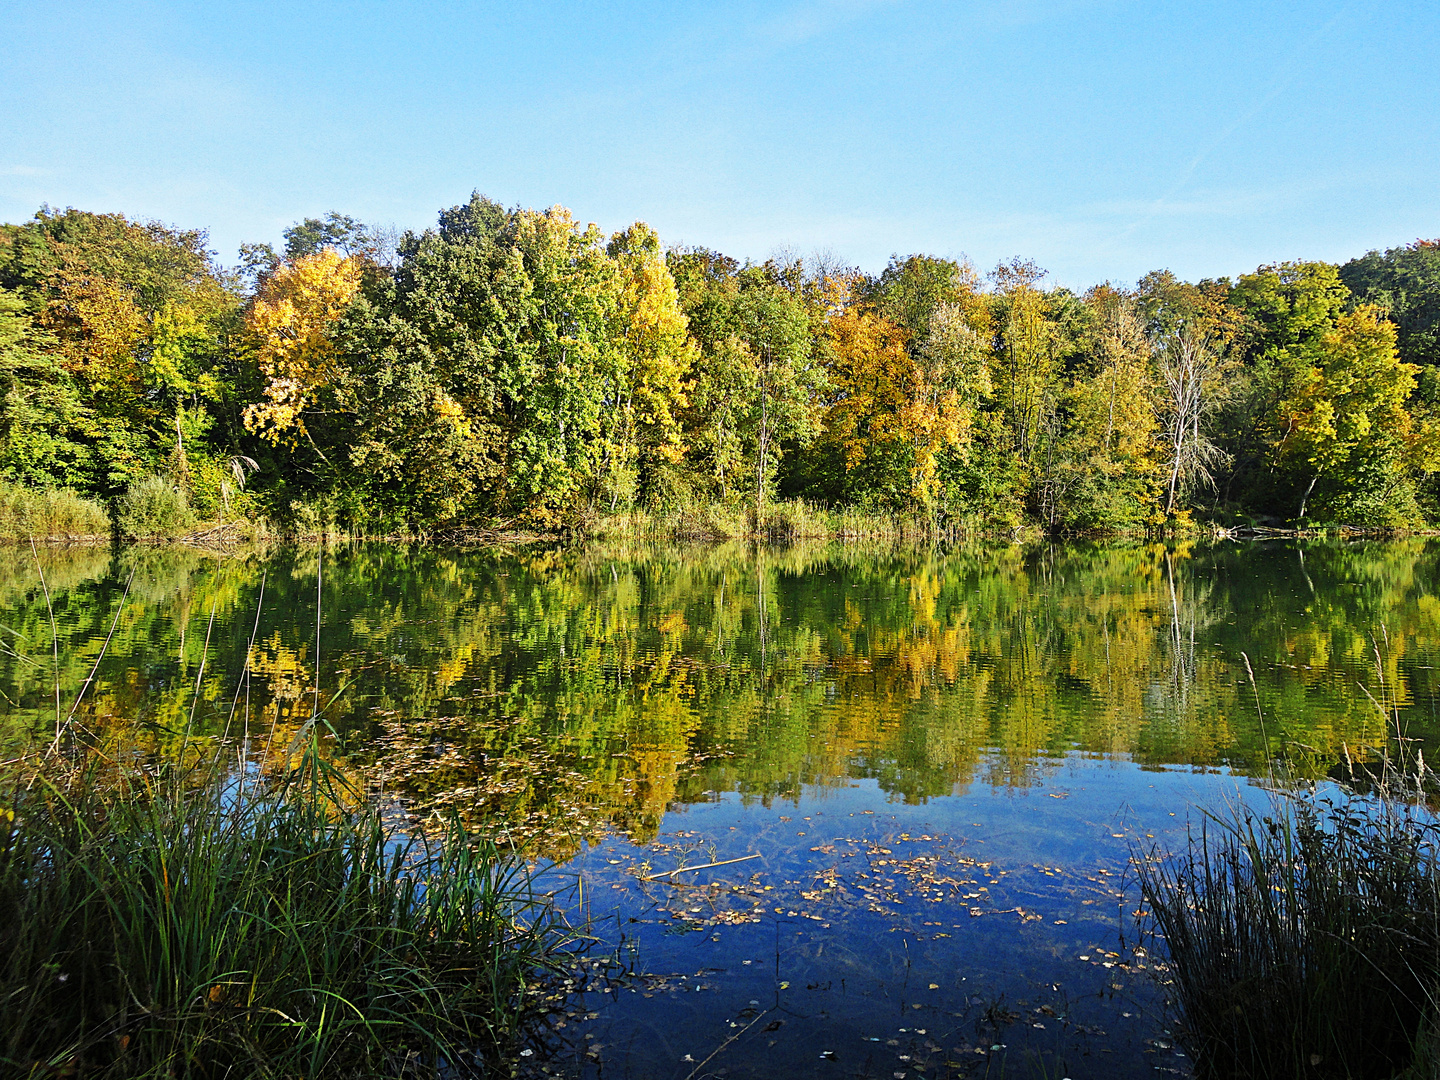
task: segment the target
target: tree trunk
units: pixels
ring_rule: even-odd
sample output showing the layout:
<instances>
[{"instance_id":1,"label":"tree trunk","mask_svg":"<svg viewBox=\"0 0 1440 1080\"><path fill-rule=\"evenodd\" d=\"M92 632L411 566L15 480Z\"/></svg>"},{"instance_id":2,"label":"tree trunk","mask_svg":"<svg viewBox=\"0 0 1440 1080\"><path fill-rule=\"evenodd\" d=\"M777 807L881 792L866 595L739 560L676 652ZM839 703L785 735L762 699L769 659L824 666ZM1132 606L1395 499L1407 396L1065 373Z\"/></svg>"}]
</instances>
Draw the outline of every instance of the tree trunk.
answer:
<instances>
[{"instance_id":1,"label":"tree trunk","mask_svg":"<svg viewBox=\"0 0 1440 1080\"><path fill-rule=\"evenodd\" d=\"M1318 471L1312 478L1303 496L1300 504L1298 517L1302 520L1305 516L1309 498L1318 480Z\"/></svg>"},{"instance_id":2,"label":"tree trunk","mask_svg":"<svg viewBox=\"0 0 1440 1080\"><path fill-rule=\"evenodd\" d=\"M1181 448L1177 443L1175 450L1168 490L1166 513L1168 515L1173 514L1180 467L1180 460Z\"/></svg>"},{"instance_id":3,"label":"tree trunk","mask_svg":"<svg viewBox=\"0 0 1440 1080\"><path fill-rule=\"evenodd\" d=\"M755 530L759 532L763 516L763 509L765 498L765 479L769 437L768 424L768 398L763 378L760 384L760 420L757 436L757 466L756 485Z\"/></svg>"}]
</instances>

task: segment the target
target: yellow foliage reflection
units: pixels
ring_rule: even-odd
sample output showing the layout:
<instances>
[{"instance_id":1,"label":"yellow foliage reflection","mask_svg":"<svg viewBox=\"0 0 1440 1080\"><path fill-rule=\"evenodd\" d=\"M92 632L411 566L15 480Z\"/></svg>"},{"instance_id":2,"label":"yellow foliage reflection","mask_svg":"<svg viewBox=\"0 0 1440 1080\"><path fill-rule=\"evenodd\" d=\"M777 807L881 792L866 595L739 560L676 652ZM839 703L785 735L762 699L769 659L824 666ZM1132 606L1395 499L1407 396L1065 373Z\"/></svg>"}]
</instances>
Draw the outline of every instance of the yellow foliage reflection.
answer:
<instances>
[{"instance_id":1,"label":"yellow foliage reflection","mask_svg":"<svg viewBox=\"0 0 1440 1080\"><path fill-rule=\"evenodd\" d=\"M1427 586L1440 568L1440 545L1422 541L1200 547L975 545L946 550L828 545L786 548L601 546L507 552L356 546L327 554L316 687L315 551L223 559L192 552L41 552L60 627L62 702L67 709L95 668L75 715L87 729L166 757L197 741L229 737L267 769L282 769L291 743L314 732L351 773L404 796L417 813L457 812L562 858L586 838L617 828L648 839L670 806L727 792L760 801L793 798L805 786L875 781L896 800L919 801L974 785L1030 786L1067 753L1122 758L1148 765L1267 773L1274 762L1312 776L1393 736L1361 684L1397 703L1410 737L1425 738L1439 687L1440 604ZM0 669L5 738L12 746L54 730L54 681L47 615L33 558L10 551L0 580L6 634Z\"/></svg>"}]
</instances>

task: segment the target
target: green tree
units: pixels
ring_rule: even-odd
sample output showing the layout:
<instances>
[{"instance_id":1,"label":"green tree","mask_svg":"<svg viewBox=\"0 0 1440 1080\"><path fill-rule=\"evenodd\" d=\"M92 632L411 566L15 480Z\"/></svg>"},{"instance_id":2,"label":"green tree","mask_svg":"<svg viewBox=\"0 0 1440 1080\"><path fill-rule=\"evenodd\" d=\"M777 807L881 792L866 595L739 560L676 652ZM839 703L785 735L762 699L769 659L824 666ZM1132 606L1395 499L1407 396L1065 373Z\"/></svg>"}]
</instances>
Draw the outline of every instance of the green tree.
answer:
<instances>
[{"instance_id":1,"label":"green tree","mask_svg":"<svg viewBox=\"0 0 1440 1080\"><path fill-rule=\"evenodd\" d=\"M367 492L387 512L420 521L451 521L479 515L517 515L536 525L556 526L582 512L605 457L602 422L624 370L624 356L614 336L620 277L597 227L581 228L566 209L508 211L477 193L469 203L441 212L439 228L402 239L394 272L374 272L336 331L340 357L331 410L335 421L320 444L337 481Z\"/></svg>"},{"instance_id":2,"label":"green tree","mask_svg":"<svg viewBox=\"0 0 1440 1080\"><path fill-rule=\"evenodd\" d=\"M1390 248L1383 253L1372 251L1341 266L1338 276L1349 289L1356 304L1374 304L1384 311L1388 319L1396 325L1398 353L1403 362L1440 367L1440 240L1418 240L1411 244Z\"/></svg>"},{"instance_id":3,"label":"green tree","mask_svg":"<svg viewBox=\"0 0 1440 1080\"><path fill-rule=\"evenodd\" d=\"M1413 427L1404 403L1415 386L1416 366L1399 360L1396 327L1383 319L1378 308L1366 304L1338 316L1335 327L1323 334L1313 367L1298 380L1280 407L1285 423L1285 433L1276 455L1309 480L1300 499L1298 515L1304 519L1311 494L1323 479L1330 488L1330 510L1343 510L1376 481L1390 489L1403 479L1402 467Z\"/></svg>"},{"instance_id":4,"label":"green tree","mask_svg":"<svg viewBox=\"0 0 1440 1080\"><path fill-rule=\"evenodd\" d=\"M793 440L803 445L815 436L818 421L817 394L823 382L823 372L812 358L809 316L801 300L757 270L742 273L741 287L733 305L734 337L754 374L753 393L746 418L751 435L756 519L763 514L781 457L783 440Z\"/></svg>"},{"instance_id":5,"label":"green tree","mask_svg":"<svg viewBox=\"0 0 1440 1080\"><path fill-rule=\"evenodd\" d=\"M322 218L306 218L282 231L285 242L284 258L291 262L330 249L345 257L362 257L374 261L385 243L379 231L371 228L352 216L330 211ZM257 254L263 253L263 248L252 246Z\"/></svg>"},{"instance_id":6,"label":"green tree","mask_svg":"<svg viewBox=\"0 0 1440 1080\"><path fill-rule=\"evenodd\" d=\"M1317 262L1295 262L1263 266L1252 274L1242 275L1230 293L1228 304L1245 319L1234 348L1242 361L1241 376L1233 385L1233 403L1222 418L1222 444L1235 455L1235 466L1225 487L1246 492L1246 500L1253 509L1287 516L1294 513L1312 476L1295 457L1283 452L1294 415L1286 403L1309 381L1311 372L1321 365L1324 336L1332 330L1350 298L1335 266Z\"/></svg>"},{"instance_id":7,"label":"green tree","mask_svg":"<svg viewBox=\"0 0 1440 1080\"><path fill-rule=\"evenodd\" d=\"M38 327L53 337L53 355L78 396L78 407L67 410L67 439L77 485L96 494L112 495L134 480L174 465L186 479L188 457L211 463L240 437L238 411L219 376L238 318L239 300L212 261L203 230L177 230L152 222L133 222L120 215L44 209L22 226L4 226L0 254L0 278L24 300ZM204 433L199 443L187 449L184 442L186 428Z\"/></svg>"},{"instance_id":8,"label":"green tree","mask_svg":"<svg viewBox=\"0 0 1440 1080\"><path fill-rule=\"evenodd\" d=\"M0 477L40 487L74 487L87 481L86 464L90 449L83 440L89 423L73 380L57 359L53 337L38 330L19 295L0 288Z\"/></svg>"},{"instance_id":9,"label":"green tree","mask_svg":"<svg viewBox=\"0 0 1440 1080\"><path fill-rule=\"evenodd\" d=\"M1057 405L1061 374L1060 343L1056 328L1048 317L1047 297L1035 285L1045 275L1032 263L1018 261L996 268L995 277L999 292L999 339L992 366L992 380L996 393L996 402L1008 421L1014 453L1023 469L1035 470Z\"/></svg>"},{"instance_id":10,"label":"green tree","mask_svg":"<svg viewBox=\"0 0 1440 1080\"><path fill-rule=\"evenodd\" d=\"M817 306L799 264L740 267L736 261L706 248L672 252L668 260L699 356L690 412L692 461L708 472L721 499L729 499L748 483L757 515L764 512L786 444L807 446L817 433L824 374L813 348L813 324Z\"/></svg>"},{"instance_id":11,"label":"green tree","mask_svg":"<svg viewBox=\"0 0 1440 1080\"><path fill-rule=\"evenodd\" d=\"M968 261L957 261L915 253L902 260L894 255L880 276L856 291L858 298L871 304L879 315L904 328L914 342L923 341L930 333L932 316L943 305L960 305L967 308L976 304L980 288L980 277Z\"/></svg>"}]
</instances>

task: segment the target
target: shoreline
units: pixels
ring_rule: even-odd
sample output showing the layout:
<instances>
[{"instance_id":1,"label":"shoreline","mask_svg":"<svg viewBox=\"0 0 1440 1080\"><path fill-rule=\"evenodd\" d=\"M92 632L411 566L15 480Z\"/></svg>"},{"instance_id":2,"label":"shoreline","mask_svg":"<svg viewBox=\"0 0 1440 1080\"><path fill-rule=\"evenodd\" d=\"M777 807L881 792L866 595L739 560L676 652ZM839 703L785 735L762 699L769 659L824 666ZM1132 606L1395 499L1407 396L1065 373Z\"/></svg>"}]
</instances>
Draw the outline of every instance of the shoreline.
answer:
<instances>
[{"instance_id":1,"label":"shoreline","mask_svg":"<svg viewBox=\"0 0 1440 1080\"><path fill-rule=\"evenodd\" d=\"M788 532L750 530L741 532L611 529L540 531L470 528L404 533L296 532L269 531L244 524L228 523L175 536L121 537L114 534L61 534L0 537L0 544L23 546L31 543L48 548L141 547L186 547L215 550L271 544L385 543L415 545L474 546L569 545L580 543L615 541L685 544L719 544L741 542L781 546L803 541L852 543L881 541L920 544L1007 540L1015 543L1137 541L1167 542L1207 540L1254 541L1321 538L1390 540L1440 536L1440 528L1372 528L1348 525L1313 528L1214 525L1181 531L1125 531L1048 533L1036 526L992 529L952 529L926 533L904 529L852 529Z\"/></svg>"}]
</instances>

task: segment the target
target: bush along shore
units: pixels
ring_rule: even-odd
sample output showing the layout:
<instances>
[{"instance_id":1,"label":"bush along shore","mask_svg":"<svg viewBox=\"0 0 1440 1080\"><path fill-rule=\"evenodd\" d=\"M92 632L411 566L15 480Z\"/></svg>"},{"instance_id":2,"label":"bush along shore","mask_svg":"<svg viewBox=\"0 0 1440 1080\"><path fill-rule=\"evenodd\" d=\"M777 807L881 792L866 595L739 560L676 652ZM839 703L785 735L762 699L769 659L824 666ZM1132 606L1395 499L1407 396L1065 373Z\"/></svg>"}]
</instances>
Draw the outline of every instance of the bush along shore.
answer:
<instances>
[{"instance_id":1,"label":"bush along shore","mask_svg":"<svg viewBox=\"0 0 1440 1080\"><path fill-rule=\"evenodd\" d=\"M562 968L575 938L546 899L533 891L525 863L452 827L432 839L396 837L378 807L351 791L311 744L280 780L264 780L216 760L202 766L142 767L128 755L40 753L5 763L0 798L0 1072L10 1076L160 1077L489 1076L532 1018L535 986Z\"/></svg>"},{"instance_id":2,"label":"bush along shore","mask_svg":"<svg viewBox=\"0 0 1440 1080\"><path fill-rule=\"evenodd\" d=\"M800 498L768 503L759 514L753 505L715 502L678 505L666 510L633 510L580 516L565 525L536 531L510 518L485 525L437 527L425 530L385 527L396 523L374 522L374 531L324 505L295 504L285 518L255 520L231 517L203 521L192 511L182 486L158 474L132 485L110 506L67 489L34 489L0 481L0 540L53 542L172 541L227 543L275 539L326 540L379 539L484 543L499 540L564 540L582 538L670 541L752 539L774 542L818 538L919 542L982 535L1037 533L1033 528L988 529L982 521L948 521L916 513L832 509Z\"/></svg>"},{"instance_id":3,"label":"bush along shore","mask_svg":"<svg viewBox=\"0 0 1440 1080\"><path fill-rule=\"evenodd\" d=\"M567 524L540 529L526 528L515 519L418 529L391 522L366 523L338 515L327 505L296 504L284 519L251 519L233 516L202 520L191 508L182 486L158 474L132 485L111 506L68 489L29 488L0 480L0 542L41 543L180 542L209 546L268 541L339 541L373 539L420 542L477 543L559 541L581 539L657 541L722 541L740 539L781 543L809 539L885 541L895 543L929 543L973 537L1035 538L1048 533L1033 524L1002 526L978 516L960 519L900 511L869 511L853 507L831 507L797 498L768 503L759 513L752 504L710 502L582 515ZM1234 539L1332 533L1390 535L1431 530L1334 526L1299 530L1262 526L1198 524L1185 515L1133 529L1104 529L1084 535L1119 536L1180 536L1209 535Z\"/></svg>"}]
</instances>

